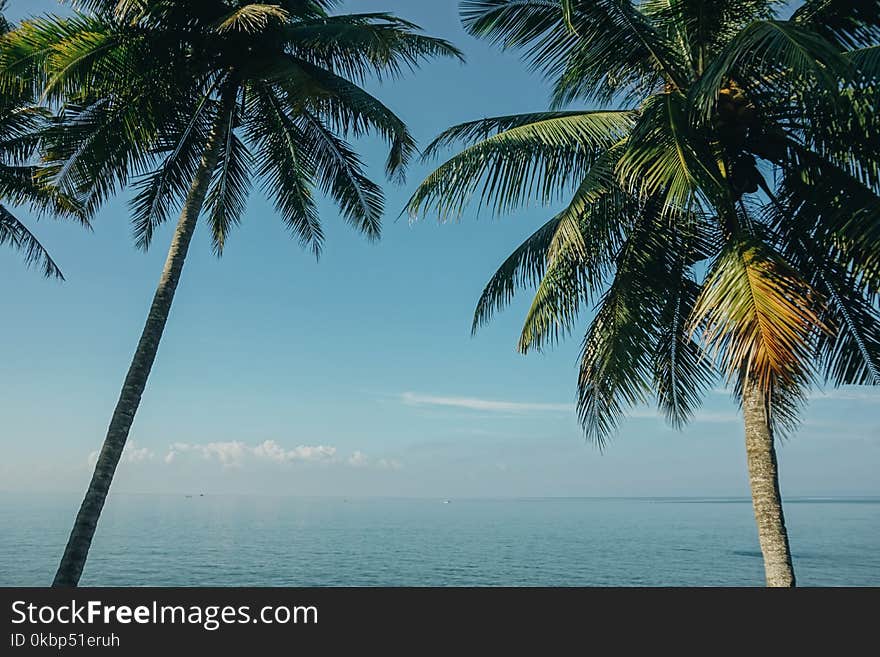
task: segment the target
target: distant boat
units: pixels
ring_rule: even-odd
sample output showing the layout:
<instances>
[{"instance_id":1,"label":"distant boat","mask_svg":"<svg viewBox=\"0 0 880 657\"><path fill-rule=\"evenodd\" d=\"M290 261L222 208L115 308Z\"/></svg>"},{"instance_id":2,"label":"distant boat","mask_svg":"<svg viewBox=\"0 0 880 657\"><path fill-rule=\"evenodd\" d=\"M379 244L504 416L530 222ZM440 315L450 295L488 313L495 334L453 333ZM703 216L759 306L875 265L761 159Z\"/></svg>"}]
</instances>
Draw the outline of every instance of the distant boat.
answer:
<instances>
[{"instance_id":1,"label":"distant boat","mask_svg":"<svg viewBox=\"0 0 880 657\"><path fill-rule=\"evenodd\" d=\"M449 504L452 502L448 499L446 499L441 503L445 504Z\"/></svg>"}]
</instances>

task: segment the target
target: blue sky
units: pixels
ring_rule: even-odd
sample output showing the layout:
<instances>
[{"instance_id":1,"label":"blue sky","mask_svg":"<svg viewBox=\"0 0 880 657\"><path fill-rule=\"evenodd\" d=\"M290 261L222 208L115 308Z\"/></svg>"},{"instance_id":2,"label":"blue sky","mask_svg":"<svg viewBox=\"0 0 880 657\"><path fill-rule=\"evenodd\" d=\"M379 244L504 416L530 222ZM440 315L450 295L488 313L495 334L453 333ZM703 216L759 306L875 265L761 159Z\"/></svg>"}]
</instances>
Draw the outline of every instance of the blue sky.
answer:
<instances>
[{"instance_id":1,"label":"blue sky","mask_svg":"<svg viewBox=\"0 0 880 657\"><path fill-rule=\"evenodd\" d=\"M212 255L206 230L198 230L160 351L113 491L247 493L309 495L489 496L748 495L742 429L735 405L722 389L710 394L695 422L682 432L670 431L652 408L637 409L604 453L584 441L573 412L577 335L550 353L523 357L513 349L529 298L527 293L474 338L470 336L470 316L483 284L506 255L554 211L537 206L501 219L469 212L457 223L396 220L414 186L430 168L417 163L402 186L386 184L388 209L381 243L369 243L348 228L328 202L321 208L328 238L320 263L290 239L269 205L257 192L220 261ZM44 280L8 249L0 250L0 277L4 281L0 335L0 490L84 490L159 275L172 226L166 225L147 254L133 248L124 195L100 210L91 233L76 226L23 214L68 276L65 283ZM449 61L431 63L400 81L369 87L408 122L421 145L448 125L485 116L545 109L548 88L512 54L501 53L463 33L454 1L350 0L344 7L352 11L390 10L457 44L468 56L467 66ZM799 433L780 447L783 492L791 495L880 494L876 388L816 392ZM7 14L14 19L57 8L55 0L12 0ZM368 139L358 144L378 180L385 155L379 143Z\"/></svg>"}]
</instances>

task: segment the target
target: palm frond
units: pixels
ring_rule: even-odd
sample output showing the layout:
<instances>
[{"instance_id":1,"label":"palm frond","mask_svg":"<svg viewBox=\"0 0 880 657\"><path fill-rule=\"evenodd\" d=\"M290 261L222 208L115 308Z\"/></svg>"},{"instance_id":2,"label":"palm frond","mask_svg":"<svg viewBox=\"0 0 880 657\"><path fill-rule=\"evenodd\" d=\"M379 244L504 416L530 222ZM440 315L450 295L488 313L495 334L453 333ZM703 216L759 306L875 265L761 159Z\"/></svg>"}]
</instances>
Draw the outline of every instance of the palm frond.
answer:
<instances>
[{"instance_id":1,"label":"palm frond","mask_svg":"<svg viewBox=\"0 0 880 657\"><path fill-rule=\"evenodd\" d=\"M833 263L812 258L811 263L816 269L820 289L829 300L820 321L835 329L819 335L815 352L825 368L824 377L836 385L880 385L880 312L876 303L872 303L861 294L859 282L851 273Z\"/></svg>"},{"instance_id":2,"label":"palm frond","mask_svg":"<svg viewBox=\"0 0 880 657\"><path fill-rule=\"evenodd\" d=\"M46 278L56 278L64 281L63 274L48 252L34 235L7 209L0 204L0 245L9 245L15 250L21 252L27 265L39 267Z\"/></svg>"},{"instance_id":3,"label":"palm frond","mask_svg":"<svg viewBox=\"0 0 880 657\"><path fill-rule=\"evenodd\" d=\"M381 219L384 209L384 199L381 189L364 175L362 164L358 156L349 145L339 138L317 117L307 112L303 112L300 118L299 127L308 144L308 150L315 163L322 191L332 197L352 225L362 231L371 239L378 239L381 229Z\"/></svg>"},{"instance_id":4,"label":"palm frond","mask_svg":"<svg viewBox=\"0 0 880 657\"><path fill-rule=\"evenodd\" d=\"M588 275L583 264L571 249L565 248L559 252L548 262L524 321L517 347L518 352L525 353L551 346L570 333L582 307L583 302L587 300L592 286L585 279Z\"/></svg>"},{"instance_id":5,"label":"palm frond","mask_svg":"<svg viewBox=\"0 0 880 657\"><path fill-rule=\"evenodd\" d=\"M666 259L663 237L666 233L659 208L652 202L642 211L637 225L629 235L617 259L614 277L603 297L584 338L580 359L577 389L578 397L577 410L587 438L602 447L615 432L626 411L649 400L653 393L654 375L653 355L657 345L659 316L668 295L669 280L665 277Z\"/></svg>"},{"instance_id":6,"label":"palm frond","mask_svg":"<svg viewBox=\"0 0 880 657\"><path fill-rule=\"evenodd\" d=\"M669 294L659 313L658 322L659 331L653 365L658 405L671 426L677 429L682 428L693 416L715 376L715 365L687 330L687 323L700 292L692 268L685 266L687 251L680 254L670 254ZM674 255L681 255L676 263Z\"/></svg>"},{"instance_id":7,"label":"palm frond","mask_svg":"<svg viewBox=\"0 0 880 657\"><path fill-rule=\"evenodd\" d=\"M860 74L870 84L875 84L880 77L880 45L874 45L847 52L845 55L853 64ZM876 93L876 91L871 91L871 93Z\"/></svg>"},{"instance_id":8,"label":"palm frond","mask_svg":"<svg viewBox=\"0 0 880 657\"><path fill-rule=\"evenodd\" d=\"M507 48L522 48L534 68L556 83L553 98L554 106L559 106L575 98L608 102L615 98L645 91L655 85L664 75L677 84L682 84L679 71L668 44L631 2L620 0L585 1L581 0L465 0L461 5L462 20L471 34L484 37Z\"/></svg>"},{"instance_id":9,"label":"palm frond","mask_svg":"<svg viewBox=\"0 0 880 657\"><path fill-rule=\"evenodd\" d=\"M535 199L545 204L560 198L572 181L582 178L599 154L617 142L631 124L632 113L624 111L595 111L591 112L555 112L496 118L462 125L446 131L430 144L426 152L433 153L441 146L461 139L479 139L482 134L496 132L475 143L439 167L423 181L406 206L412 216L434 209L442 217L459 216L472 196L480 189L480 204L492 204L496 212L505 212L529 199Z\"/></svg>"},{"instance_id":10,"label":"palm frond","mask_svg":"<svg viewBox=\"0 0 880 657\"><path fill-rule=\"evenodd\" d=\"M510 304L518 288L538 284L546 268L548 250L562 218L561 215L556 215L525 240L501 265L486 285L478 301L474 315L471 333L476 333L479 327L487 324L497 312Z\"/></svg>"},{"instance_id":11,"label":"palm frond","mask_svg":"<svg viewBox=\"0 0 880 657\"><path fill-rule=\"evenodd\" d=\"M641 8L630 0L561 0L566 26L579 38L567 57L563 69L558 74L552 98L553 107L560 107L577 99L594 100L603 103L611 102L620 97L631 101L666 85L685 90L688 83L688 73L682 66L682 60L676 56L674 45L657 29L648 16L642 13Z\"/></svg>"},{"instance_id":12,"label":"palm frond","mask_svg":"<svg viewBox=\"0 0 880 657\"><path fill-rule=\"evenodd\" d=\"M349 135L359 137L373 130L389 142L390 148L385 170L389 176L401 180L407 164L416 150L415 141L403 121L376 98L352 82L327 70L293 57L289 57L284 60L275 62L268 78L285 91L285 101L291 109L303 106L344 137Z\"/></svg>"},{"instance_id":13,"label":"palm frond","mask_svg":"<svg viewBox=\"0 0 880 657\"><path fill-rule=\"evenodd\" d=\"M245 114L244 127L255 146L257 174L263 178L263 189L274 201L275 207L288 227L299 239L302 245L311 249L317 257L320 253L324 238L312 192L312 181L316 173L316 163L304 149L307 143L302 131L285 111L282 103L271 88L263 86L254 88L254 93L249 95L250 103Z\"/></svg>"},{"instance_id":14,"label":"palm frond","mask_svg":"<svg viewBox=\"0 0 880 657\"><path fill-rule=\"evenodd\" d=\"M701 75L708 62L744 28L753 21L772 19L776 6L781 5L781 0L714 0L710 2L703 0L645 0L641 6L642 10L673 47L680 58L688 63L695 76Z\"/></svg>"},{"instance_id":15,"label":"palm frond","mask_svg":"<svg viewBox=\"0 0 880 657\"><path fill-rule=\"evenodd\" d=\"M880 313L876 307L880 296L880 198L862 187L832 174L819 179L813 184L786 178L781 197L773 196L773 204L767 213L766 221L779 235L779 240L788 246L786 254L800 271L809 272L809 284L823 294L826 304L818 320L831 330L819 334L815 349L816 358L823 366L825 379L835 385L852 384L880 384Z\"/></svg>"},{"instance_id":16,"label":"palm frond","mask_svg":"<svg viewBox=\"0 0 880 657\"><path fill-rule=\"evenodd\" d=\"M370 74L380 80L387 76L395 78L406 70L412 71L424 60L439 57L448 57L464 61L462 53L449 42L418 33L418 26L387 13L367 13L334 16L312 21L294 23L284 30L292 53L299 58L349 79L361 82Z\"/></svg>"},{"instance_id":17,"label":"palm frond","mask_svg":"<svg viewBox=\"0 0 880 657\"><path fill-rule=\"evenodd\" d=\"M716 107L719 92L726 81L733 79L748 88L766 85L791 89L813 84L827 90L837 90L839 79L851 76L852 66L836 47L814 32L795 23L775 20L754 21L735 36L710 64L690 92L691 97L704 116L709 117Z\"/></svg>"},{"instance_id":18,"label":"palm frond","mask_svg":"<svg viewBox=\"0 0 880 657\"><path fill-rule=\"evenodd\" d=\"M723 374L730 380L745 378L756 381L764 391L771 391L774 385L783 385L792 389L805 387L813 377L812 352L815 332L828 330L818 319L825 302L782 258L758 238L741 235L730 241L717 258L704 284L702 292L693 310L689 325L692 332L702 327L701 338L719 360Z\"/></svg>"},{"instance_id":19,"label":"palm frond","mask_svg":"<svg viewBox=\"0 0 880 657\"><path fill-rule=\"evenodd\" d=\"M867 45L875 45L880 38L880 0L806 0L793 13L791 20L802 26L815 32L843 49L857 48Z\"/></svg>"},{"instance_id":20,"label":"palm frond","mask_svg":"<svg viewBox=\"0 0 880 657\"><path fill-rule=\"evenodd\" d=\"M192 108L181 108L177 114L177 120L163 126L155 150L167 153L159 167L154 171L136 181L133 186L137 192L131 200L135 245L145 250L150 246L155 229L167 220L170 212L176 207L176 202L184 198L196 173L198 165L208 141L209 132L216 123L211 100L212 84Z\"/></svg>"},{"instance_id":21,"label":"palm frond","mask_svg":"<svg viewBox=\"0 0 880 657\"><path fill-rule=\"evenodd\" d=\"M232 227L238 224L245 209L247 198L250 188L250 171L254 158L236 133L238 106L232 105L223 121L224 137L218 160L218 165L204 203L207 220L211 228L214 252L219 256L223 252L228 234Z\"/></svg>"},{"instance_id":22,"label":"palm frond","mask_svg":"<svg viewBox=\"0 0 880 657\"><path fill-rule=\"evenodd\" d=\"M623 187L641 198L650 198L663 194L665 209L670 210L689 210L697 204L703 203L712 206L728 206L732 201L728 186L724 182L716 160L712 155L705 138L696 132L690 120L685 96L677 92L653 95L644 103L639 121L627 141L627 145L617 164L616 173Z\"/></svg>"},{"instance_id":23,"label":"palm frond","mask_svg":"<svg viewBox=\"0 0 880 657\"><path fill-rule=\"evenodd\" d=\"M264 30L273 22L282 23L290 19L290 14L278 4L253 3L244 5L237 8L217 22L216 31L221 34L232 31L250 33L256 33Z\"/></svg>"}]
</instances>

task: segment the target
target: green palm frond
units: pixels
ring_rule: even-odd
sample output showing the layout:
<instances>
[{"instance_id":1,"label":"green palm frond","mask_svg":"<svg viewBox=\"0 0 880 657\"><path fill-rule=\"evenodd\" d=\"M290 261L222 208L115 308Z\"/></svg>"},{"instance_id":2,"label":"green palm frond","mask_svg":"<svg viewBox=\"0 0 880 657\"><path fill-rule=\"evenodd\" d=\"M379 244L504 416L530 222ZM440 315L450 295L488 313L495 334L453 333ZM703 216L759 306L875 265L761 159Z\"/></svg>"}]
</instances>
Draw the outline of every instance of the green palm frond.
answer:
<instances>
[{"instance_id":1,"label":"green palm frond","mask_svg":"<svg viewBox=\"0 0 880 657\"><path fill-rule=\"evenodd\" d=\"M731 201L730 194L705 139L695 131L689 116L685 97L677 92L653 95L642 106L640 119L627 141L627 146L617 163L616 172L622 186L644 199L663 194L666 209L688 210L698 203L729 205Z\"/></svg>"},{"instance_id":2,"label":"green palm frond","mask_svg":"<svg viewBox=\"0 0 880 657\"><path fill-rule=\"evenodd\" d=\"M273 65L278 72L268 78L285 91L286 104L293 110L303 106L344 137L349 135L359 137L372 131L386 139L390 146L386 167L388 176L401 180L405 169L416 149L415 141L402 120L376 98L352 82L325 69L289 56L285 61L276 61Z\"/></svg>"},{"instance_id":3,"label":"green palm frond","mask_svg":"<svg viewBox=\"0 0 880 657\"><path fill-rule=\"evenodd\" d=\"M573 179L577 180L584 176L599 153L616 143L631 124L633 113L625 111L595 111L591 112L553 112L487 119L482 122L465 124L449 130L428 146L427 153L432 154L441 146L457 140L481 139L456 156L447 161L425 179L411 198L407 207L412 216L434 210L443 218L458 216L472 196L479 191L481 204L491 204L496 212L504 212L532 198L547 203L559 199ZM487 132L496 134L479 139Z\"/></svg>"},{"instance_id":4,"label":"green palm frond","mask_svg":"<svg viewBox=\"0 0 880 657\"><path fill-rule=\"evenodd\" d=\"M553 106L562 106L578 99L595 100L602 103L612 102L619 97L633 100L667 85L680 89L686 88L689 76L674 53L675 47L655 26L636 4L628 0L561 0L566 26L579 38L568 54L563 69L558 72L552 99Z\"/></svg>"},{"instance_id":5,"label":"green palm frond","mask_svg":"<svg viewBox=\"0 0 880 657\"><path fill-rule=\"evenodd\" d=\"M128 182L132 171L147 170L150 159L138 146L138 140L151 138L149 134L155 132L155 126L151 126L142 98L106 98L86 107L67 106L61 124L47 132L46 171L53 184L71 195L81 195L91 212Z\"/></svg>"},{"instance_id":6,"label":"green palm frond","mask_svg":"<svg viewBox=\"0 0 880 657\"><path fill-rule=\"evenodd\" d=\"M619 188L614 178L614 167L627 143L622 140L598 156L587 172L568 205L560 214L560 222L548 250L548 258L552 258L563 250L569 249L588 262L597 264L603 260L597 254L617 247L614 230L620 231L631 224L635 213L634 200ZM597 217L603 218L597 227Z\"/></svg>"},{"instance_id":7,"label":"green palm frond","mask_svg":"<svg viewBox=\"0 0 880 657\"><path fill-rule=\"evenodd\" d=\"M415 32L418 26L386 13L370 13L335 16L315 21L298 23L286 28L286 35L294 45L292 51L295 56L352 80L362 81L369 75L375 75L379 80L386 76L397 77L406 70L414 70L423 60L444 56L464 61L462 53L449 42L424 36Z\"/></svg>"},{"instance_id":8,"label":"green palm frond","mask_svg":"<svg viewBox=\"0 0 880 657\"><path fill-rule=\"evenodd\" d=\"M494 313L508 305L519 288L538 286L536 297L565 292L555 279L572 282L572 294L588 299L593 297L610 271L610 266L628 231L636 220L639 211L637 203L617 188L599 189L589 175L567 207L535 232L505 260L487 284L478 302L473 321L473 332L490 321ZM530 328L525 329L518 348L524 352L534 346L555 341L559 333L548 340L538 325L554 328L558 326L552 315L542 316L554 308L550 303L533 306L526 322ZM577 309L564 313L566 320L561 323L568 326L577 314Z\"/></svg>"},{"instance_id":9,"label":"green palm frond","mask_svg":"<svg viewBox=\"0 0 880 657\"><path fill-rule=\"evenodd\" d=\"M556 0L465 0L462 4L462 20L470 33L484 37L507 48L522 48L535 69L557 81L553 99L554 106L559 106L576 98L591 99L604 103L621 96L645 92L665 76L677 84L682 84L681 74L671 53L671 48L632 2L620 0Z\"/></svg>"},{"instance_id":10,"label":"green palm frond","mask_svg":"<svg viewBox=\"0 0 880 657\"><path fill-rule=\"evenodd\" d=\"M781 240L788 245L787 256L801 271L810 272L809 284L822 293L826 301L819 320L832 330L819 334L815 350L816 358L824 365L824 378L836 385L851 384L880 384L880 312L876 309L880 296L880 197L851 180L831 174L821 177L811 184L799 179L786 178L780 198L775 196L767 214L767 223L781 234Z\"/></svg>"},{"instance_id":11,"label":"green palm frond","mask_svg":"<svg viewBox=\"0 0 880 657\"><path fill-rule=\"evenodd\" d=\"M674 48L678 57L689 65L694 76L701 75L707 63L745 27L753 21L772 18L776 7L782 0L714 0L710 2L703 0L645 0L640 7Z\"/></svg>"},{"instance_id":12,"label":"green palm frond","mask_svg":"<svg viewBox=\"0 0 880 657\"><path fill-rule=\"evenodd\" d=\"M581 261L571 249L566 248L558 252L549 262L534 295L533 300L524 320L517 348L522 353L545 348L553 345L570 333L579 314L583 303L589 296L592 285L585 281L586 275L585 269Z\"/></svg>"},{"instance_id":13,"label":"green palm frond","mask_svg":"<svg viewBox=\"0 0 880 657\"><path fill-rule=\"evenodd\" d=\"M709 116L715 108L720 90L728 80L735 79L748 88L770 85L787 89L816 85L827 90L837 90L839 79L852 76L852 66L836 47L814 32L791 22L774 20L754 21L737 34L710 64L690 92L691 97L704 116Z\"/></svg>"},{"instance_id":14,"label":"green palm frond","mask_svg":"<svg viewBox=\"0 0 880 657\"><path fill-rule=\"evenodd\" d=\"M788 159L781 168L787 176L785 180L792 183L799 178L808 188L823 183L820 179L827 178L827 184L845 189L845 194L876 196L880 191L880 170L876 161L869 157L865 162L858 154L871 150L871 144L844 143L838 146L833 139L815 144L815 151L792 140L786 138L785 143L788 149ZM829 197L829 202L836 199Z\"/></svg>"},{"instance_id":15,"label":"green palm frond","mask_svg":"<svg viewBox=\"0 0 880 657\"><path fill-rule=\"evenodd\" d=\"M880 77L880 46L876 45L851 51L845 55L851 61L860 74L871 83L875 84ZM875 88L871 93L877 93Z\"/></svg>"},{"instance_id":16,"label":"green palm frond","mask_svg":"<svg viewBox=\"0 0 880 657\"><path fill-rule=\"evenodd\" d=\"M39 142L41 131L49 118L48 114L44 109L25 105L26 106L0 107L0 161L22 163L27 161L33 153Z\"/></svg>"},{"instance_id":17,"label":"green palm frond","mask_svg":"<svg viewBox=\"0 0 880 657\"><path fill-rule=\"evenodd\" d=\"M654 354L653 369L658 405L671 426L679 430L689 421L701 403L705 392L714 380L716 374L713 362L704 352L701 346L689 333L687 325L700 291L692 269L684 266L683 260L673 264L670 270L670 287L669 294L659 313L658 322L659 333Z\"/></svg>"},{"instance_id":18,"label":"green palm frond","mask_svg":"<svg viewBox=\"0 0 880 657\"><path fill-rule=\"evenodd\" d=\"M665 276L667 259L664 238L667 234L658 204L652 204L646 207L617 257L614 275L585 334L581 352L577 387L578 397L577 410L588 439L601 446L613 435L626 412L633 407L645 403L653 396L654 376L653 355L656 351L659 332L659 318L668 294L669 281Z\"/></svg>"},{"instance_id":19,"label":"green palm frond","mask_svg":"<svg viewBox=\"0 0 880 657\"><path fill-rule=\"evenodd\" d=\"M876 301L872 303L864 297L857 277L842 267L814 256L810 260L810 264L815 267L818 288L829 300L819 321L834 329L820 334L815 351L825 368L825 378L835 385L880 385L880 313Z\"/></svg>"},{"instance_id":20,"label":"green palm frond","mask_svg":"<svg viewBox=\"0 0 880 657\"><path fill-rule=\"evenodd\" d=\"M484 37L507 48L523 46L539 38L560 25L565 27L563 9L560 0L465 0L461 3L460 10L463 24L473 34Z\"/></svg>"},{"instance_id":21,"label":"green palm frond","mask_svg":"<svg viewBox=\"0 0 880 657\"><path fill-rule=\"evenodd\" d=\"M557 230L562 217L557 215L543 225L521 244L501 265L486 285L478 301L473 320L472 332L476 333L479 327L487 324L496 312L510 304L518 288L536 285L545 271L547 260L547 253Z\"/></svg>"},{"instance_id":22,"label":"green palm frond","mask_svg":"<svg viewBox=\"0 0 880 657\"><path fill-rule=\"evenodd\" d=\"M371 239L377 239L380 234L380 224L384 206L383 196L379 187L365 176L360 159L347 143L339 138L316 116L303 111L300 122L300 129L307 144L307 149L316 164L316 169L322 190L333 198L351 224L363 232Z\"/></svg>"},{"instance_id":23,"label":"green palm frond","mask_svg":"<svg viewBox=\"0 0 880 657\"><path fill-rule=\"evenodd\" d=\"M880 0L806 0L793 13L791 20L804 27L813 31L842 48L856 48L869 44L876 44L880 37Z\"/></svg>"},{"instance_id":24,"label":"green palm frond","mask_svg":"<svg viewBox=\"0 0 880 657\"><path fill-rule=\"evenodd\" d=\"M150 246L155 229L166 221L170 213L185 196L190 186L207 143L209 134L215 121L209 87L208 91L197 102L195 108L188 112L181 110L178 115L182 126L173 123L165 128L156 145L156 150L167 154L159 166L153 171L137 180L133 186L137 192L131 200L132 220L136 247L146 249Z\"/></svg>"},{"instance_id":25,"label":"green palm frond","mask_svg":"<svg viewBox=\"0 0 880 657\"><path fill-rule=\"evenodd\" d=\"M274 200L276 209L287 226L298 238L302 245L309 248L319 256L324 238L312 192L312 184L316 171L316 164L304 149L307 142L302 132L291 117L285 112L283 104L270 87L256 87L250 97L251 103L245 113L245 128L251 141L256 145L256 173L263 178L263 190Z\"/></svg>"},{"instance_id":26,"label":"green palm frond","mask_svg":"<svg viewBox=\"0 0 880 657\"><path fill-rule=\"evenodd\" d=\"M7 72L24 76L31 80L38 95L50 104L58 104L76 99L83 104L99 80L105 91L111 86L123 90L127 81L148 76L150 71L155 71L168 62L151 61L148 66L144 58L147 45L142 33L132 28L115 26L97 17L76 13L64 18L49 16L24 21L5 41L0 68ZM172 58L177 53L168 52L165 58Z\"/></svg>"},{"instance_id":27,"label":"green palm frond","mask_svg":"<svg viewBox=\"0 0 880 657\"><path fill-rule=\"evenodd\" d=\"M601 447L614 435L626 411L649 400L651 396L651 364L648 355L654 342L650 331L643 319L644 301L631 287L628 291L621 285L611 287L588 329L583 342L579 367L577 412L587 438Z\"/></svg>"},{"instance_id":28,"label":"green palm frond","mask_svg":"<svg viewBox=\"0 0 880 657\"><path fill-rule=\"evenodd\" d=\"M214 178L205 199L205 210L211 230L214 250L216 255L222 255L230 229L239 223L244 212L250 188L250 172L254 159L249 150L236 134L238 106L233 104L224 120L224 137Z\"/></svg>"}]
</instances>

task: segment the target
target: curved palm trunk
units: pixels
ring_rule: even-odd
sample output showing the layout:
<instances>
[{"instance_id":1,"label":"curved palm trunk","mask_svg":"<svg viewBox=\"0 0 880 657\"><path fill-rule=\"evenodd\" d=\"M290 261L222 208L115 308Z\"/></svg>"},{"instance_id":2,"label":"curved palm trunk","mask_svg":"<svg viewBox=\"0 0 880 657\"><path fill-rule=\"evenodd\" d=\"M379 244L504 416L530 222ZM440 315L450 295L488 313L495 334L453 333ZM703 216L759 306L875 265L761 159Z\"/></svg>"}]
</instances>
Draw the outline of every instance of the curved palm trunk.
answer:
<instances>
[{"instance_id":1,"label":"curved palm trunk","mask_svg":"<svg viewBox=\"0 0 880 657\"><path fill-rule=\"evenodd\" d=\"M52 586L77 586L83 570L95 529L150 373L170 310L193 233L209 187L212 173L216 167L222 142L222 131L217 127L212 134L184 204L144 328L126 377L86 494L78 513Z\"/></svg>"},{"instance_id":2,"label":"curved palm trunk","mask_svg":"<svg viewBox=\"0 0 880 657\"><path fill-rule=\"evenodd\" d=\"M764 562L767 587L795 587L795 580L787 532L785 524L778 478L778 470L773 433L768 420L768 407L765 395L756 383L747 380L743 389L743 406L747 460L753 505Z\"/></svg>"}]
</instances>

